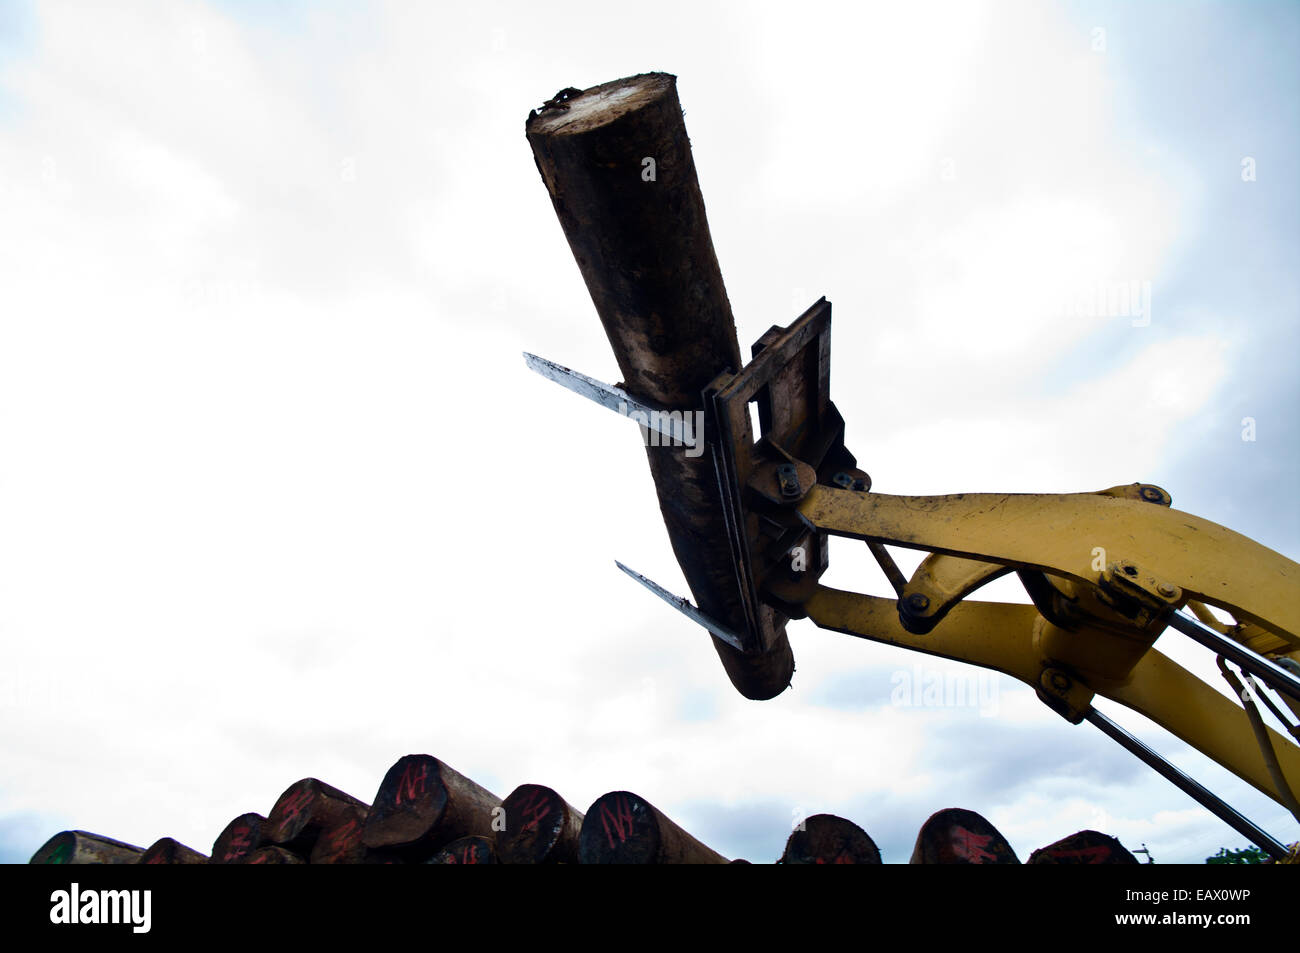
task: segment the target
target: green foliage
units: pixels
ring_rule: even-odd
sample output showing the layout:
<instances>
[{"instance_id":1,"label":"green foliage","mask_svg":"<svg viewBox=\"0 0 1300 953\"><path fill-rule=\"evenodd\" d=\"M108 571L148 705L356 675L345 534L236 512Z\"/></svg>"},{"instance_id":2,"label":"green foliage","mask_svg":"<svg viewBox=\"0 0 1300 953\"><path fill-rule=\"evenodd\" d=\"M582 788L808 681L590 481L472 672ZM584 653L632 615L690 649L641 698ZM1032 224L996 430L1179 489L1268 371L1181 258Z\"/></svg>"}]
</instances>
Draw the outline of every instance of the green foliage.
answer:
<instances>
[{"instance_id":1,"label":"green foliage","mask_svg":"<svg viewBox=\"0 0 1300 953\"><path fill-rule=\"evenodd\" d=\"M1206 864L1262 864L1267 862L1268 856L1265 852L1254 846L1250 846L1239 850L1231 850L1221 847L1217 854L1206 859Z\"/></svg>"}]
</instances>

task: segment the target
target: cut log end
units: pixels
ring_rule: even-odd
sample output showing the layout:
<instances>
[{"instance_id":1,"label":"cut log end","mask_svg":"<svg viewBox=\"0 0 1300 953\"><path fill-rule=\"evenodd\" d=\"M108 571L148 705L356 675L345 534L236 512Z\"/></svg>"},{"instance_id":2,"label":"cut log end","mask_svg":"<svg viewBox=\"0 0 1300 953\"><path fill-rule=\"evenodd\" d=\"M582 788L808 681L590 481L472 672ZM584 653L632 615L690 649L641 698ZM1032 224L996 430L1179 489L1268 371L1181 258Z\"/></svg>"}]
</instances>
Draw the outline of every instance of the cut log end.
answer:
<instances>
[{"instance_id":1,"label":"cut log end","mask_svg":"<svg viewBox=\"0 0 1300 953\"><path fill-rule=\"evenodd\" d=\"M531 112L526 122L526 131L548 135L562 135L579 134L608 124L658 98L675 85L676 77L665 73L648 73L616 80L582 91L571 97Z\"/></svg>"},{"instance_id":2,"label":"cut log end","mask_svg":"<svg viewBox=\"0 0 1300 953\"><path fill-rule=\"evenodd\" d=\"M584 816L569 805L552 788L535 784L524 784L516 788L504 801L504 829L497 834L496 849L498 861L509 864L576 863L578 859L578 841Z\"/></svg>"},{"instance_id":3,"label":"cut log end","mask_svg":"<svg viewBox=\"0 0 1300 953\"><path fill-rule=\"evenodd\" d=\"M1030 856L1028 864L1139 864L1138 860L1117 839L1093 830L1084 830L1035 851Z\"/></svg>"},{"instance_id":4,"label":"cut log end","mask_svg":"<svg viewBox=\"0 0 1300 953\"><path fill-rule=\"evenodd\" d=\"M928 819L919 832L910 863L915 864L1019 864L1019 859L1005 837L987 820L975 812L951 807L935 813Z\"/></svg>"},{"instance_id":5,"label":"cut log end","mask_svg":"<svg viewBox=\"0 0 1300 953\"><path fill-rule=\"evenodd\" d=\"M258 813L246 813L232 820L214 841L210 862L214 864L233 864L245 862L252 853L264 845L265 841L264 833L268 820Z\"/></svg>"},{"instance_id":6,"label":"cut log end","mask_svg":"<svg viewBox=\"0 0 1300 953\"><path fill-rule=\"evenodd\" d=\"M847 819L832 815L820 814L809 817L790 835L780 862L786 864L882 864L880 853L875 843L865 831Z\"/></svg>"},{"instance_id":7,"label":"cut log end","mask_svg":"<svg viewBox=\"0 0 1300 953\"><path fill-rule=\"evenodd\" d=\"M478 835L471 835L454 841L435 853L426 863L431 864L496 864L497 860L492 839Z\"/></svg>"}]
</instances>

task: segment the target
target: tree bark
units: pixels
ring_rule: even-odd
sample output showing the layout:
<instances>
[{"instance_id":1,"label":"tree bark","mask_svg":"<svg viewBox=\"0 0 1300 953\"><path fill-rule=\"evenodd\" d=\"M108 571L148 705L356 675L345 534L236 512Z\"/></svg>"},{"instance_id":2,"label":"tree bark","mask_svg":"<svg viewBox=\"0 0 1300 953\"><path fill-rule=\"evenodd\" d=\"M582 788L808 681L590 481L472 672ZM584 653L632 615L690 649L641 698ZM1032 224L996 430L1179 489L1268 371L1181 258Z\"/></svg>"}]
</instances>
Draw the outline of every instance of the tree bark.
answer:
<instances>
[{"instance_id":1,"label":"tree bark","mask_svg":"<svg viewBox=\"0 0 1300 953\"><path fill-rule=\"evenodd\" d=\"M166 865L181 865L206 864L210 861L207 856L169 837L164 837L152 844L141 856L138 863L149 865L159 864Z\"/></svg>"},{"instance_id":2,"label":"tree bark","mask_svg":"<svg viewBox=\"0 0 1300 953\"><path fill-rule=\"evenodd\" d=\"M645 74L596 86L529 117L525 132L556 212L617 359L625 389L634 396L673 410L693 411L702 407L702 390L719 372L740 370L742 362L731 309L715 254L673 75ZM689 456L684 446L645 447L671 545L695 600L706 613L736 629L744 626L743 615L711 454ZM795 668L782 617L776 618L773 643L760 654L744 654L714 636L713 643L733 684L746 698L772 698L788 687Z\"/></svg>"},{"instance_id":3,"label":"tree bark","mask_svg":"<svg viewBox=\"0 0 1300 953\"><path fill-rule=\"evenodd\" d=\"M266 843L277 845L304 857L309 856L322 831L341 826L351 819L365 817L368 805L358 799L315 778L305 778L288 787L276 802L268 817L268 823L264 831Z\"/></svg>"},{"instance_id":4,"label":"tree bark","mask_svg":"<svg viewBox=\"0 0 1300 953\"><path fill-rule=\"evenodd\" d=\"M139 862L143 849L123 842L84 831L63 831L53 836L33 854L29 864L134 864Z\"/></svg>"},{"instance_id":5,"label":"tree bark","mask_svg":"<svg viewBox=\"0 0 1300 953\"><path fill-rule=\"evenodd\" d=\"M582 864L728 864L728 860L693 837L638 795L623 790L604 794L592 804L584 817L579 840L579 857Z\"/></svg>"},{"instance_id":6,"label":"tree bark","mask_svg":"<svg viewBox=\"0 0 1300 953\"><path fill-rule=\"evenodd\" d=\"M250 855L246 863L250 865L276 865L305 864L306 862L303 858L296 854L283 848L274 846L268 846L259 849Z\"/></svg>"}]
</instances>

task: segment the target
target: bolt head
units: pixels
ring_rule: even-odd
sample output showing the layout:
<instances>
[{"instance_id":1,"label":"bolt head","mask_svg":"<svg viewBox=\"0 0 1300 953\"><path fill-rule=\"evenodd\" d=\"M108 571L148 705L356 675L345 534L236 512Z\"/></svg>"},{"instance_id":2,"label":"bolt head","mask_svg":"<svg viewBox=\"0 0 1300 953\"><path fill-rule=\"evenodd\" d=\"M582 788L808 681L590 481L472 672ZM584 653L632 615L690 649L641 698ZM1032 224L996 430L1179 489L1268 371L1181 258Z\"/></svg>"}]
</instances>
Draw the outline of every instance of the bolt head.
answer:
<instances>
[{"instance_id":1,"label":"bolt head","mask_svg":"<svg viewBox=\"0 0 1300 953\"><path fill-rule=\"evenodd\" d=\"M912 593L906 600L909 609L915 612L924 612L930 607L930 599L922 593Z\"/></svg>"}]
</instances>

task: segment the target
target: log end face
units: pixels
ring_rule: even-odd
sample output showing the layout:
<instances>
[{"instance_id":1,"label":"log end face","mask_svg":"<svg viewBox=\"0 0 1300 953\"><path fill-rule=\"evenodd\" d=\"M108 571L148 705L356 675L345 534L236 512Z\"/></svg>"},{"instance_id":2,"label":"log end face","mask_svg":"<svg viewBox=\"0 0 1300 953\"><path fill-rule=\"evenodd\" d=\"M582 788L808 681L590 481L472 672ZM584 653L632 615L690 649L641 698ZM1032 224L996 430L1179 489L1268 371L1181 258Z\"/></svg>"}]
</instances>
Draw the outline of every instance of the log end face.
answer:
<instances>
[{"instance_id":1,"label":"log end face","mask_svg":"<svg viewBox=\"0 0 1300 953\"><path fill-rule=\"evenodd\" d=\"M412 754L399 759L387 772L366 818L361 837L365 846L372 849L403 847L417 844L431 834L441 821L448 802L448 794L441 776L441 762L426 754Z\"/></svg>"},{"instance_id":2,"label":"log end face","mask_svg":"<svg viewBox=\"0 0 1300 953\"><path fill-rule=\"evenodd\" d=\"M990 822L975 812L958 808L948 808L935 813L928 819L919 832L910 863L915 864L1019 864L1020 860L1007 840Z\"/></svg>"},{"instance_id":3,"label":"log end face","mask_svg":"<svg viewBox=\"0 0 1300 953\"><path fill-rule=\"evenodd\" d=\"M874 842L865 831L847 819L833 815L821 814L809 817L790 835L780 862L784 864L882 864L880 853Z\"/></svg>"},{"instance_id":4,"label":"log end face","mask_svg":"<svg viewBox=\"0 0 1300 953\"><path fill-rule=\"evenodd\" d=\"M624 116L658 100L675 89L676 76L665 73L646 73L608 82L564 97L558 94L539 110L531 111L526 121L526 131L529 136L554 136L577 135L609 124Z\"/></svg>"},{"instance_id":5,"label":"log end face","mask_svg":"<svg viewBox=\"0 0 1300 953\"><path fill-rule=\"evenodd\" d=\"M662 842L656 812L644 799L630 792L618 791L604 794L594 802L586 813L579 838L579 862L583 864L656 864L661 862Z\"/></svg>"},{"instance_id":6,"label":"log end face","mask_svg":"<svg viewBox=\"0 0 1300 953\"><path fill-rule=\"evenodd\" d=\"M232 820L214 841L210 862L214 864L232 864L245 862L252 853L262 846L267 825L267 819L256 813L247 813Z\"/></svg>"},{"instance_id":7,"label":"log end face","mask_svg":"<svg viewBox=\"0 0 1300 953\"><path fill-rule=\"evenodd\" d=\"M777 696L790 686L795 669L793 656L786 632L781 632L771 648L767 652L753 655L742 653L729 644L715 637L712 641L726 672L734 687L747 699L759 701L768 700Z\"/></svg>"},{"instance_id":8,"label":"log end face","mask_svg":"<svg viewBox=\"0 0 1300 953\"><path fill-rule=\"evenodd\" d=\"M1084 830L1035 851L1029 857L1027 864L1139 864L1138 859L1114 837L1092 830Z\"/></svg>"},{"instance_id":9,"label":"log end face","mask_svg":"<svg viewBox=\"0 0 1300 953\"><path fill-rule=\"evenodd\" d=\"M503 802L505 828L496 835L496 851L499 862L509 864L535 864L545 862L562 836L567 822L568 807L558 793L546 786L534 784L525 784L516 788Z\"/></svg>"},{"instance_id":10,"label":"log end face","mask_svg":"<svg viewBox=\"0 0 1300 953\"><path fill-rule=\"evenodd\" d=\"M493 864L498 863L492 839L479 835L472 835L454 840L425 861L429 864Z\"/></svg>"}]
</instances>

